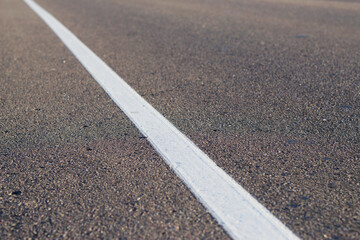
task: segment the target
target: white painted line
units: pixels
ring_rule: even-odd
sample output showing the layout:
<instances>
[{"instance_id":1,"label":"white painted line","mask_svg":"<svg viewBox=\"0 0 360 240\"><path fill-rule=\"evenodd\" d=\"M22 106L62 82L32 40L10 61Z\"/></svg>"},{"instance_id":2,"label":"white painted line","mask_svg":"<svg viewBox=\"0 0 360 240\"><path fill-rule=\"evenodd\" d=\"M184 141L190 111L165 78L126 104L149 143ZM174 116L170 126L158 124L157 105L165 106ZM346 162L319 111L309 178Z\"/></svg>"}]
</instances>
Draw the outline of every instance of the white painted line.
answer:
<instances>
[{"instance_id":1,"label":"white painted line","mask_svg":"<svg viewBox=\"0 0 360 240\"><path fill-rule=\"evenodd\" d=\"M298 239L294 234L246 191L220 168L204 153L140 96L122 79L62 24L32 0L24 0L48 25L57 35L113 100L133 122L163 158L183 181L186 185L232 238L237 239Z\"/></svg>"}]
</instances>

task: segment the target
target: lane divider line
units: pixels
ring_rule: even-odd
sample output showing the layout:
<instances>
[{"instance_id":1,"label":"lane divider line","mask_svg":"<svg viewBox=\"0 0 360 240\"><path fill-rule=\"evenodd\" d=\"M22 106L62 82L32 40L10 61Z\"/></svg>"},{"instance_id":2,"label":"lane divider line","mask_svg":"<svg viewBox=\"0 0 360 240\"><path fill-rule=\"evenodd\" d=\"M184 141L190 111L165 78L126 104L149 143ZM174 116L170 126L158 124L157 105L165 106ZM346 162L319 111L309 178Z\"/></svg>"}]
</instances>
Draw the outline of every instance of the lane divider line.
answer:
<instances>
[{"instance_id":1,"label":"lane divider line","mask_svg":"<svg viewBox=\"0 0 360 240\"><path fill-rule=\"evenodd\" d=\"M55 33L111 98L132 121L166 162L184 183L233 239L298 239L296 235L292 232L234 180L213 162L210 158L139 95L119 76L63 25L49 13L32 0L23 0Z\"/></svg>"}]
</instances>

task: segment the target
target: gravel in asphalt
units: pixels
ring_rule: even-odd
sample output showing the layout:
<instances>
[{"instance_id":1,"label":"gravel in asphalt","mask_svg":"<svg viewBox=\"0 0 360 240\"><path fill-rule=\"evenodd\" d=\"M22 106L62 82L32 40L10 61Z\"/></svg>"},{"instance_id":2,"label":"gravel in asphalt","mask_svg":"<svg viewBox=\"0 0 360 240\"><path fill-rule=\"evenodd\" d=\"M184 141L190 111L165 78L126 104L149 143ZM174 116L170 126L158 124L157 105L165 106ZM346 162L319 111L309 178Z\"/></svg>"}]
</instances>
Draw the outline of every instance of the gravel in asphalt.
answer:
<instances>
[{"instance_id":1,"label":"gravel in asphalt","mask_svg":"<svg viewBox=\"0 0 360 240\"><path fill-rule=\"evenodd\" d=\"M37 1L64 24L147 100L191 139L302 239L356 239L360 237L360 150L359 122L360 118L360 34L358 30L360 23L360 4L356 1L339 1L245 0L233 1L199 0L195 1L93 0L62 1L40 0ZM67 144L72 146L111 139L112 143L129 141L129 135L136 139L140 135L96 85L44 24L19 1L18 6L25 14L17 15L18 24L11 28L14 20L1 21L6 33L1 35L1 67L7 71L1 71L1 103L6 112L1 119L3 137L9 149L19 149L23 146L33 148L40 144L53 146ZM24 79L33 79L25 84L38 92L28 91L24 86ZM202 230L224 235L215 229ZM139 146L145 147L147 143L143 138ZM2 17L10 15L10 11L6 10ZM40 126L46 121L51 127ZM17 46L27 46L27 52ZM17 89L14 95L8 89ZM93 127L84 131L84 125ZM88 112L92 108L98 115ZM26 73L33 77L21 77ZM51 95L56 101L49 101ZM10 2L2 0L2 5ZM66 84L71 79L73 85ZM103 160L98 164L108 164ZM3 125L9 128L3 131Z\"/></svg>"},{"instance_id":2,"label":"gravel in asphalt","mask_svg":"<svg viewBox=\"0 0 360 240\"><path fill-rule=\"evenodd\" d=\"M57 17L174 124L189 136L222 167L297 234L304 239L355 239L360 237L360 193L359 154L360 87L359 83L360 37L358 29L360 22L360 7L357 1L307 1L297 2L288 0L226 1L201 0L197 1L122 1L118 0L100 1L62 1L40 0L39 2Z\"/></svg>"},{"instance_id":3,"label":"gravel in asphalt","mask_svg":"<svg viewBox=\"0 0 360 240\"><path fill-rule=\"evenodd\" d=\"M47 238L54 239L180 239L185 238L228 239L227 235L150 146L145 139L47 27L22 1L1 0L0 15L0 43L1 47L0 84L1 109L0 126L0 170L0 239L20 239L24 238L43 239Z\"/></svg>"}]
</instances>

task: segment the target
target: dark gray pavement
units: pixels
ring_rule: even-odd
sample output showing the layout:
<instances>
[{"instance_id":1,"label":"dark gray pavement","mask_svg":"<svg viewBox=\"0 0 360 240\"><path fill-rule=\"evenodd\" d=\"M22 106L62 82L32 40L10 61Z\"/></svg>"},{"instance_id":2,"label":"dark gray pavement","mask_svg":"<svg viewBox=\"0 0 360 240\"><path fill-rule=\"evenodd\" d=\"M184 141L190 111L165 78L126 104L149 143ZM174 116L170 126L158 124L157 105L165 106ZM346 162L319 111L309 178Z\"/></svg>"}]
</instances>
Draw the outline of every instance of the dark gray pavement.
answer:
<instances>
[{"instance_id":1,"label":"dark gray pavement","mask_svg":"<svg viewBox=\"0 0 360 240\"><path fill-rule=\"evenodd\" d=\"M228 237L225 233L159 157L131 123L38 17L21 1L2 0L0 14L1 32L0 36L1 54L0 88L1 106L0 206L0 239L173 239L177 238L220 239Z\"/></svg>"},{"instance_id":2,"label":"dark gray pavement","mask_svg":"<svg viewBox=\"0 0 360 240\"><path fill-rule=\"evenodd\" d=\"M225 0L183 0L124 1L118 0L39 0L37 1L65 25L144 97L301 238L308 239L360 239L360 66L360 5L359 1ZM20 1L1 0L0 42L1 48L0 95L1 169L1 219L3 236L40 237L81 236L93 232L94 236L138 238L224 238L225 234L166 166L136 130L39 18Z\"/></svg>"}]
</instances>

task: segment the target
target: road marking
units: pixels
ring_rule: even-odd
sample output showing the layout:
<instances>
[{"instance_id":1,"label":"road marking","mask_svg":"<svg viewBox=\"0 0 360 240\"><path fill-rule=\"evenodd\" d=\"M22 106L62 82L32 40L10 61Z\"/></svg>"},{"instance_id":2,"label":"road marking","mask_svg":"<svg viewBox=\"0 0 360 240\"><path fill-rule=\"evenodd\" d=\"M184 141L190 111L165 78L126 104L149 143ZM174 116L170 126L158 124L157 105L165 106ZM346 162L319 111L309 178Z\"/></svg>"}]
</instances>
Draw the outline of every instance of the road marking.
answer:
<instances>
[{"instance_id":1,"label":"road marking","mask_svg":"<svg viewBox=\"0 0 360 240\"><path fill-rule=\"evenodd\" d=\"M298 239L292 232L234 180L220 168L190 140L177 129L138 94L120 77L62 24L50 14L32 0L24 0L43 20L55 33L120 108L132 121L167 163L218 222L228 233L233 239Z\"/></svg>"}]
</instances>

